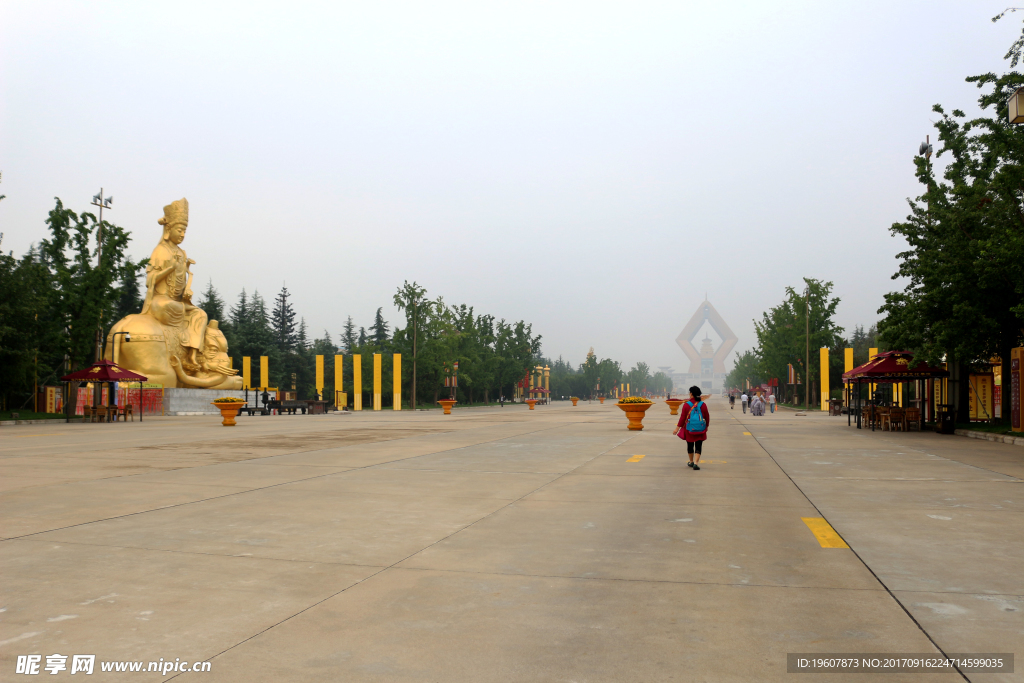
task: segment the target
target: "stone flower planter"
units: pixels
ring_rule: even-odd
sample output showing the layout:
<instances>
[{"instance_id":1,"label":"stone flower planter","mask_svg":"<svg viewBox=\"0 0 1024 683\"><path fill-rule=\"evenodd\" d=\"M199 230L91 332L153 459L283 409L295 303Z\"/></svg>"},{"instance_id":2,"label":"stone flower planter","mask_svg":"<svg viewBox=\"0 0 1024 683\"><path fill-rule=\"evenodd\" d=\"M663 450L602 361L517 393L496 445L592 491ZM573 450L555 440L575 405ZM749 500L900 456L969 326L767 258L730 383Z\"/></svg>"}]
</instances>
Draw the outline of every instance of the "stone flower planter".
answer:
<instances>
[{"instance_id":1,"label":"stone flower planter","mask_svg":"<svg viewBox=\"0 0 1024 683\"><path fill-rule=\"evenodd\" d=\"M625 412L629 422L628 427L629 430L643 430L643 426L642 421L647 410L653 406L653 403L617 403L616 405Z\"/></svg>"},{"instance_id":2,"label":"stone flower planter","mask_svg":"<svg viewBox=\"0 0 1024 683\"><path fill-rule=\"evenodd\" d=\"M669 399L665 401L669 406L671 411L670 414L673 415L677 415L679 408L685 401L677 399Z\"/></svg>"},{"instance_id":3,"label":"stone flower planter","mask_svg":"<svg viewBox=\"0 0 1024 683\"><path fill-rule=\"evenodd\" d=\"M213 402L212 404L220 410L222 417L222 426L236 426L236 422L235 418L244 404L244 402Z\"/></svg>"},{"instance_id":4,"label":"stone flower planter","mask_svg":"<svg viewBox=\"0 0 1024 683\"><path fill-rule=\"evenodd\" d=\"M529 410L534 410L535 406L538 401L537 399L527 399L526 398L525 403L527 403L529 407Z\"/></svg>"},{"instance_id":5,"label":"stone flower planter","mask_svg":"<svg viewBox=\"0 0 1024 683\"><path fill-rule=\"evenodd\" d=\"M570 397L571 402L574 407L577 406L579 399L578 397Z\"/></svg>"},{"instance_id":6,"label":"stone flower planter","mask_svg":"<svg viewBox=\"0 0 1024 683\"><path fill-rule=\"evenodd\" d=\"M605 397L601 396L603 397L599 397L599 401L603 406L605 399Z\"/></svg>"},{"instance_id":7,"label":"stone flower planter","mask_svg":"<svg viewBox=\"0 0 1024 683\"><path fill-rule=\"evenodd\" d=\"M452 407L458 402L452 399L444 399L437 402L442 406L443 410L443 414L447 415L451 414Z\"/></svg>"}]
</instances>

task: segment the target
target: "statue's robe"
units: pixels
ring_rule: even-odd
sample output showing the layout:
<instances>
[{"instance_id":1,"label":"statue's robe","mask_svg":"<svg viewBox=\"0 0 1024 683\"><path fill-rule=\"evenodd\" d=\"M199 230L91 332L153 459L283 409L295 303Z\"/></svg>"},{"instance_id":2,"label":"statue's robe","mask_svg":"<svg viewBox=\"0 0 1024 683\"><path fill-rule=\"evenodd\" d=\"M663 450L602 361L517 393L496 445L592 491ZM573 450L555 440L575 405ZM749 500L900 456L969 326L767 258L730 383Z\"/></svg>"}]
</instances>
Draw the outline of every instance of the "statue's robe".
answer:
<instances>
[{"instance_id":1,"label":"statue's robe","mask_svg":"<svg viewBox=\"0 0 1024 683\"><path fill-rule=\"evenodd\" d=\"M208 319L205 312L191 304L190 278L187 256L183 250L167 240L162 240L152 252L147 270L147 293L141 314L154 316L161 324L179 330L179 342L181 346L196 349L197 355L203 352ZM172 265L173 270L157 281L156 274Z\"/></svg>"}]
</instances>

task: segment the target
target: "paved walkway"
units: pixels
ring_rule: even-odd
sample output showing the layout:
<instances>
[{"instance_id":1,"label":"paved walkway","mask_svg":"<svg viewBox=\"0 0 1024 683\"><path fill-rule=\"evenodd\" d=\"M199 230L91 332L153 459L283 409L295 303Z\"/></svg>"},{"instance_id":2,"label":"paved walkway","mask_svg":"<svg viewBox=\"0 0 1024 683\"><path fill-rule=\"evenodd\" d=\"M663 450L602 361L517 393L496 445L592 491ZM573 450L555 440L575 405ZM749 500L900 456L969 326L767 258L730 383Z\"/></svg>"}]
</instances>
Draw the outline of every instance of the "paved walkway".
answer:
<instances>
[{"instance_id":1,"label":"paved walkway","mask_svg":"<svg viewBox=\"0 0 1024 683\"><path fill-rule=\"evenodd\" d=\"M875 434L848 428L841 419L787 412L755 418L712 400L712 426L702 471L690 471L664 404L651 408L642 433L627 432L623 414L613 405L522 407L351 415L241 418L233 430L210 418L167 418L115 425L32 425L0 429L0 680L11 680L20 654L96 654L96 680L169 679L175 675L101 673L102 661L210 660L210 673L177 675L180 681L787 681L786 653L1024 652L1023 448L936 434ZM1022 674L961 675L954 672L895 676L907 681L1023 681ZM824 548L802 518L826 518L851 548ZM797 680L849 680L849 676L810 674Z\"/></svg>"}]
</instances>

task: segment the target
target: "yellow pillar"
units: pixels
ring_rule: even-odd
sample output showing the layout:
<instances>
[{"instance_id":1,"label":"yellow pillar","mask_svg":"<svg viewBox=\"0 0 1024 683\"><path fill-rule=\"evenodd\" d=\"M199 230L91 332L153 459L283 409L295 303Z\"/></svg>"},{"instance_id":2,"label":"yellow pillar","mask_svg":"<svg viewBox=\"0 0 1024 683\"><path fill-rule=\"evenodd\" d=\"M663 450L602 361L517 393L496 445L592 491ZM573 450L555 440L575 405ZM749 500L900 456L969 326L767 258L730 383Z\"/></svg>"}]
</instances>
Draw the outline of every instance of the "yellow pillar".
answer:
<instances>
[{"instance_id":1,"label":"yellow pillar","mask_svg":"<svg viewBox=\"0 0 1024 683\"><path fill-rule=\"evenodd\" d=\"M401 410L401 354L397 353L393 355L393 410Z\"/></svg>"},{"instance_id":2,"label":"yellow pillar","mask_svg":"<svg viewBox=\"0 0 1024 683\"><path fill-rule=\"evenodd\" d=\"M243 359L243 389L247 388L251 388L251 358L246 356Z\"/></svg>"},{"instance_id":3,"label":"yellow pillar","mask_svg":"<svg viewBox=\"0 0 1024 683\"><path fill-rule=\"evenodd\" d=\"M316 365L315 370L316 373L315 382L317 393L322 396L324 385L324 355L316 355L315 360Z\"/></svg>"},{"instance_id":4,"label":"yellow pillar","mask_svg":"<svg viewBox=\"0 0 1024 683\"><path fill-rule=\"evenodd\" d=\"M631 396L630 385L629 383L626 383L626 392L627 396Z\"/></svg>"},{"instance_id":5,"label":"yellow pillar","mask_svg":"<svg viewBox=\"0 0 1024 683\"><path fill-rule=\"evenodd\" d=\"M879 349L875 348L868 348L867 351L867 360L873 360L879 353ZM869 400L874 398L874 388L878 385L871 384L867 384L867 391L870 395L868 397Z\"/></svg>"},{"instance_id":6,"label":"yellow pillar","mask_svg":"<svg viewBox=\"0 0 1024 683\"><path fill-rule=\"evenodd\" d=\"M550 367L545 365L544 370L544 387L547 391L546 396L550 405Z\"/></svg>"},{"instance_id":7,"label":"yellow pillar","mask_svg":"<svg viewBox=\"0 0 1024 683\"><path fill-rule=\"evenodd\" d=\"M343 398L339 399L338 394L344 392L343 379L343 355L334 355L334 376L335 398L335 404L337 408L341 408L346 407L347 402Z\"/></svg>"},{"instance_id":8,"label":"yellow pillar","mask_svg":"<svg viewBox=\"0 0 1024 683\"><path fill-rule=\"evenodd\" d=\"M848 372L854 368L854 350L851 348L844 348L844 372ZM847 403L848 407L853 405L852 390L853 384L844 384L845 389L844 394L844 401Z\"/></svg>"},{"instance_id":9,"label":"yellow pillar","mask_svg":"<svg viewBox=\"0 0 1024 683\"><path fill-rule=\"evenodd\" d=\"M357 411L362 411L362 399L361 354L352 354L353 364L353 409Z\"/></svg>"},{"instance_id":10,"label":"yellow pillar","mask_svg":"<svg viewBox=\"0 0 1024 683\"><path fill-rule=\"evenodd\" d=\"M820 407L823 411L828 410L830 388L829 379L829 349L826 347L820 347L820 372L821 376L820 395Z\"/></svg>"},{"instance_id":11,"label":"yellow pillar","mask_svg":"<svg viewBox=\"0 0 1024 683\"><path fill-rule=\"evenodd\" d=\"M382 381L381 354L374 353L373 358L373 411L379 411L382 409Z\"/></svg>"},{"instance_id":12,"label":"yellow pillar","mask_svg":"<svg viewBox=\"0 0 1024 683\"><path fill-rule=\"evenodd\" d=\"M529 374L529 389L527 397L529 399L534 399L535 373L536 372L532 371Z\"/></svg>"},{"instance_id":13,"label":"yellow pillar","mask_svg":"<svg viewBox=\"0 0 1024 683\"><path fill-rule=\"evenodd\" d=\"M269 385L269 377L268 356L260 356L260 389L266 389Z\"/></svg>"}]
</instances>

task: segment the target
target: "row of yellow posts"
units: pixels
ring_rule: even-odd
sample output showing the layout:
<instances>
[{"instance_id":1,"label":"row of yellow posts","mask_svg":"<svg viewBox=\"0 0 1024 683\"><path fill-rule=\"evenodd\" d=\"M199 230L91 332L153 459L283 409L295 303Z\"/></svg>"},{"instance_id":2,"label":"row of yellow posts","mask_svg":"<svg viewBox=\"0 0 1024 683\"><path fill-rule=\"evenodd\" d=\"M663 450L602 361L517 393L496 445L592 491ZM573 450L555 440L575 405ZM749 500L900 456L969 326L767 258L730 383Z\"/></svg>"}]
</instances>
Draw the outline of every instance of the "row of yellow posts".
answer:
<instances>
[{"instance_id":1,"label":"row of yellow posts","mask_svg":"<svg viewBox=\"0 0 1024 683\"><path fill-rule=\"evenodd\" d=\"M243 366L242 370L243 388L250 389L267 389L269 385L269 365L267 356L260 356L260 384L254 388L251 378L251 357L243 357ZM382 354L373 354L373 375L372 410L382 410ZM353 410L362 411L362 363L361 354L352 354L353 378ZM344 371L343 355L334 355L334 370L335 402L338 408L347 407L347 395L338 388L343 387ZM393 357L393 410L401 410L401 354L395 353ZM316 355L315 360L315 385L318 394L322 395L325 383L325 367L323 355Z\"/></svg>"}]
</instances>

